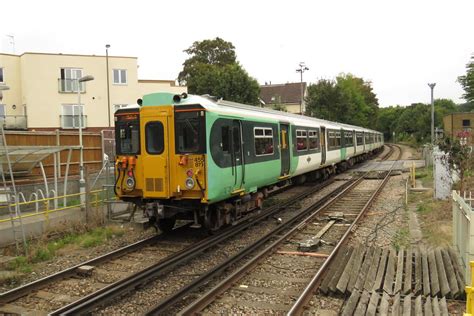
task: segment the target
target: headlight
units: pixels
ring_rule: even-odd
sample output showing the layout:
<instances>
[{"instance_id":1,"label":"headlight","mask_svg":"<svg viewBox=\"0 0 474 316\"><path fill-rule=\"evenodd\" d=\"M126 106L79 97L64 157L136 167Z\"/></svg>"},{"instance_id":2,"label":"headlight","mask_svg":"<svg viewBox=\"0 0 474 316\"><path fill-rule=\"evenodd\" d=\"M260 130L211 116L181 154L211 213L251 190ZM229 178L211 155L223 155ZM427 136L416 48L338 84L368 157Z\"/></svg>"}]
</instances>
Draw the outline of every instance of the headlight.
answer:
<instances>
[{"instance_id":1,"label":"headlight","mask_svg":"<svg viewBox=\"0 0 474 316\"><path fill-rule=\"evenodd\" d=\"M135 180L132 178L128 178L126 181L126 183L127 187L132 188L133 188L135 184Z\"/></svg>"},{"instance_id":2,"label":"headlight","mask_svg":"<svg viewBox=\"0 0 474 316\"><path fill-rule=\"evenodd\" d=\"M195 183L193 179L191 178L187 178L185 182L185 185L187 189L192 189L194 187Z\"/></svg>"}]
</instances>

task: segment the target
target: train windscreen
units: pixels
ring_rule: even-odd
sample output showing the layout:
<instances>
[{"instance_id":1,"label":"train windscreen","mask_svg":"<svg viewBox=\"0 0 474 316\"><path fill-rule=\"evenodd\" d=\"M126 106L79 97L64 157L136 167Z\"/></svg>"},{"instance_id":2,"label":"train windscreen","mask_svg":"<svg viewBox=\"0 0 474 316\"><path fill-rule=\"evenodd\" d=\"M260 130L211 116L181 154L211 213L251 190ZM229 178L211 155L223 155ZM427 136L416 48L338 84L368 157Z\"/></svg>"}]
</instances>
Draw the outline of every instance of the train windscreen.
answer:
<instances>
[{"instance_id":1,"label":"train windscreen","mask_svg":"<svg viewBox=\"0 0 474 316\"><path fill-rule=\"evenodd\" d=\"M139 116L138 112L121 112L116 114L115 128L116 146L116 151L117 155L131 155L139 154L140 148L140 131Z\"/></svg>"}]
</instances>

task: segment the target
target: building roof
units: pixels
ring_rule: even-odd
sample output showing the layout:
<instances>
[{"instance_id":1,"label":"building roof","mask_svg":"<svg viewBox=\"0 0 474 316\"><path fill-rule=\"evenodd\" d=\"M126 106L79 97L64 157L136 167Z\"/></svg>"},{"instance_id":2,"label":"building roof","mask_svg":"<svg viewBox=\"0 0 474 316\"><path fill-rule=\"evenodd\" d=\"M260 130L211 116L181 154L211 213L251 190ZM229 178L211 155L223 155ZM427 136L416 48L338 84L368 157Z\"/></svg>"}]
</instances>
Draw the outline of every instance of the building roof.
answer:
<instances>
[{"instance_id":1,"label":"building roof","mask_svg":"<svg viewBox=\"0 0 474 316\"><path fill-rule=\"evenodd\" d=\"M21 54L16 54L0 53L0 55L17 57L21 57L25 55L44 55L63 56L86 57L106 57L106 55L94 55L78 54L58 53L52 53L32 52L25 52ZM138 57L128 56L114 56L110 55L107 57L112 58L123 58L138 59Z\"/></svg>"},{"instance_id":2,"label":"building roof","mask_svg":"<svg viewBox=\"0 0 474 316\"><path fill-rule=\"evenodd\" d=\"M301 83L299 82L297 83L273 84L260 86L260 98L267 104L277 103L282 104L288 104L290 103L299 104L301 100L301 84L303 85L303 89L306 90L306 82Z\"/></svg>"}]
</instances>

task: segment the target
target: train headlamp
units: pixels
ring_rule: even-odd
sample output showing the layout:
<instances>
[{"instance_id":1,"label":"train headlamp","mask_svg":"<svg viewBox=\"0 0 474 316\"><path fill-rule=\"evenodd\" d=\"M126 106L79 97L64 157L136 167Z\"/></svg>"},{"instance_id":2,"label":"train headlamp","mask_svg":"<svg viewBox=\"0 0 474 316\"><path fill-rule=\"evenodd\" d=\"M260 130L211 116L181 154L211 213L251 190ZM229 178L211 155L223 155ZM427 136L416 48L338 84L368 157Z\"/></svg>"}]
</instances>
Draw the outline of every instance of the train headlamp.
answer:
<instances>
[{"instance_id":1,"label":"train headlamp","mask_svg":"<svg viewBox=\"0 0 474 316\"><path fill-rule=\"evenodd\" d=\"M185 185L187 189L191 189L194 187L195 183L195 180L194 182L193 178L190 177L185 180Z\"/></svg>"},{"instance_id":2,"label":"train headlamp","mask_svg":"<svg viewBox=\"0 0 474 316\"><path fill-rule=\"evenodd\" d=\"M129 178L126 180L126 184L128 188L133 188L135 185L135 180L133 178Z\"/></svg>"},{"instance_id":3,"label":"train headlamp","mask_svg":"<svg viewBox=\"0 0 474 316\"><path fill-rule=\"evenodd\" d=\"M186 172L187 177L192 177L193 175L193 170L192 169L188 169Z\"/></svg>"}]
</instances>

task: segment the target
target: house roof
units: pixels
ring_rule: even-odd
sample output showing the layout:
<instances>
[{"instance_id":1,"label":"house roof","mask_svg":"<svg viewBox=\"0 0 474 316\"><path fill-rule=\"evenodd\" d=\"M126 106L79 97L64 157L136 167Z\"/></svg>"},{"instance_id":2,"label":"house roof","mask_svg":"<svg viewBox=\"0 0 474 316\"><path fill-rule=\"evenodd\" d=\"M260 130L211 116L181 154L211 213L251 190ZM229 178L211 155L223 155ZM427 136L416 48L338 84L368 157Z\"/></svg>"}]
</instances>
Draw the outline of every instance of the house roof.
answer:
<instances>
[{"instance_id":1,"label":"house roof","mask_svg":"<svg viewBox=\"0 0 474 316\"><path fill-rule=\"evenodd\" d=\"M300 82L296 83L276 84L264 85L260 86L260 98L267 104L277 103L281 104L285 104L294 103L299 104L301 100L301 85L303 85L303 90L306 90L306 82L301 83Z\"/></svg>"}]
</instances>

